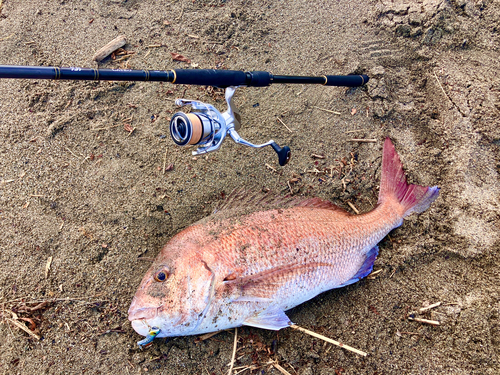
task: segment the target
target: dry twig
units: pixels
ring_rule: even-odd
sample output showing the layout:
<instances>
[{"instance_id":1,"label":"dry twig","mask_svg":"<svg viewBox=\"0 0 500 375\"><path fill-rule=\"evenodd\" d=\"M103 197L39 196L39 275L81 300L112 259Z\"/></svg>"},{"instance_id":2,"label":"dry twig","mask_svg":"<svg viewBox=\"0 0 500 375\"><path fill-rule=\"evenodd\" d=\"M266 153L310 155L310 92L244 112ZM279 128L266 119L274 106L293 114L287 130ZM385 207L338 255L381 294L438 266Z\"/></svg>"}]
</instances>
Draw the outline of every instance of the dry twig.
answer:
<instances>
[{"instance_id":1,"label":"dry twig","mask_svg":"<svg viewBox=\"0 0 500 375\"><path fill-rule=\"evenodd\" d=\"M50 256L47 261L45 269L45 278L48 278L51 265L52 261L52 256Z\"/></svg>"},{"instance_id":2,"label":"dry twig","mask_svg":"<svg viewBox=\"0 0 500 375\"><path fill-rule=\"evenodd\" d=\"M103 60L113 52L122 47L126 44L126 37L123 35L121 35L111 41L100 49L94 54L93 59L94 61L99 62Z\"/></svg>"},{"instance_id":3,"label":"dry twig","mask_svg":"<svg viewBox=\"0 0 500 375\"><path fill-rule=\"evenodd\" d=\"M289 132L293 132L278 116L277 119L284 127L285 125L285 127Z\"/></svg>"},{"instance_id":4,"label":"dry twig","mask_svg":"<svg viewBox=\"0 0 500 375\"><path fill-rule=\"evenodd\" d=\"M431 320L420 318L408 317L408 320L414 321L422 323L436 326L440 325L440 323L439 321Z\"/></svg>"},{"instance_id":5,"label":"dry twig","mask_svg":"<svg viewBox=\"0 0 500 375\"><path fill-rule=\"evenodd\" d=\"M347 141L352 142L369 143L375 143L378 141L375 139L351 139Z\"/></svg>"},{"instance_id":6,"label":"dry twig","mask_svg":"<svg viewBox=\"0 0 500 375\"><path fill-rule=\"evenodd\" d=\"M10 318L6 318L6 320L12 323L16 326L24 331L38 340L40 340L40 336L36 334L24 325L16 320Z\"/></svg>"},{"instance_id":7,"label":"dry twig","mask_svg":"<svg viewBox=\"0 0 500 375\"><path fill-rule=\"evenodd\" d=\"M367 353L344 344L340 342L336 341L324 336L309 330L305 329L294 324L290 326L290 327L312 336L333 344L350 351L363 356L367 356Z\"/></svg>"},{"instance_id":8,"label":"dry twig","mask_svg":"<svg viewBox=\"0 0 500 375\"><path fill-rule=\"evenodd\" d=\"M436 307L440 306L442 302L438 302L433 304L432 304L426 307L424 307L420 309L419 310L420 313L422 313Z\"/></svg>"},{"instance_id":9,"label":"dry twig","mask_svg":"<svg viewBox=\"0 0 500 375\"><path fill-rule=\"evenodd\" d=\"M228 375L231 375L233 370L235 359L237 344L238 337L237 336L238 331L236 326L235 331L235 335L234 340L233 351L232 355L230 368L228 372Z\"/></svg>"},{"instance_id":10,"label":"dry twig","mask_svg":"<svg viewBox=\"0 0 500 375\"><path fill-rule=\"evenodd\" d=\"M341 113L339 112L326 109L315 106L313 106L314 108L327 112L338 115L341 115Z\"/></svg>"},{"instance_id":11,"label":"dry twig","mask_svg":"<svg viewBox=\"0 0 500 375\"><path fill-rule=\"evenodd\" d=\"M348 204L351 208L358 216L360 212L359 211L351 202L347 202Z\"/></svg>"},{"instance_id":12,"label":"dry twig","mask_svg":"<svg viewBox=\"0 0 500 375\"><path fill-rule=\"evenodd\" d=\"M168 149L166 149L165 152L164 157L163 170L163 174L165 174L166 170L167 155Z\"/></svg>"}]
</instances>

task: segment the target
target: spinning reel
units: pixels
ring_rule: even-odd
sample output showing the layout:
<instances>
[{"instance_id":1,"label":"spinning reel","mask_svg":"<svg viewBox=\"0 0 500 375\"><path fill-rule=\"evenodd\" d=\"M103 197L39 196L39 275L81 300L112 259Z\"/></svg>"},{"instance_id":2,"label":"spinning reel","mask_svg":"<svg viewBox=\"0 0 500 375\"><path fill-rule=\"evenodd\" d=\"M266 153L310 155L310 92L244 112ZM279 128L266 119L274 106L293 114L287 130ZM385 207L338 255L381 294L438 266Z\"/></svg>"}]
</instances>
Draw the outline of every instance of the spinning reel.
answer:
<instances>
[{"instance_id":1,"label":"spinning reel","mask_svg":"<svg viewBox=\"0 0 500 375\"><path fill-rule=\"evenodd\" d=\"M245 140L237 132L241 126L241 118L239 113L232 103L232 99L237 87L227 87L225 90L225 97L228 108L222 115L216 108L209 104L197 101L184 99L178 99L174 102L179 106L190 106L194 111L188 113L178 112L173 115L170 122L170 133L173 140L177 145L182 146L192 145L199 146L192 154L197 155L215 151L219 149L226 136L229 134L234 142L254 148L262 148L270 145L278 155L279 164L283 166L287 164L291 156L291 152L289 146L280 147L272 140L262 144L256 145Z\"/></svg>"},{"instance_id":2,"label":"spinning reel","mask_svg":"<svg viewBox=\"0 0 500 375\"><path fill-rule=\"evenodd\" d=\"M276 75L263 71L253 71L249 72L229 70L197 69L181 69L164 71L160 70L131 70L95 69L71 67L67 68L53 67L21 66L0 66L0 78L43 79L84 80L129 81L157 81L177 84L202 85L226 88L225 97L229 109L222 114L212 105L197 101L182 99L177 99L176 104L182 106L190 105L194 111L190 113L177 112L172 118L170 124L170 131L172 138L177 145L184 146L191 145L199 147L192 154L197 155L219 150L227 134L237 143L255 148L271 146L278 155L280 165L284 166L289 161L291 153L288 146L280 147L273 141L258 145L253 144L240 137L237 132L241 126L239 113L232 104L232 99L236 88L240 86L255 87L264 87L274 83L283 84L321 84L327 86L337 86L356 87L361 86L368 82L369 77L365 75L353 75L341 76L333 75L312 77L308 76L290 76Z\"/></svg>"}]
</instances>

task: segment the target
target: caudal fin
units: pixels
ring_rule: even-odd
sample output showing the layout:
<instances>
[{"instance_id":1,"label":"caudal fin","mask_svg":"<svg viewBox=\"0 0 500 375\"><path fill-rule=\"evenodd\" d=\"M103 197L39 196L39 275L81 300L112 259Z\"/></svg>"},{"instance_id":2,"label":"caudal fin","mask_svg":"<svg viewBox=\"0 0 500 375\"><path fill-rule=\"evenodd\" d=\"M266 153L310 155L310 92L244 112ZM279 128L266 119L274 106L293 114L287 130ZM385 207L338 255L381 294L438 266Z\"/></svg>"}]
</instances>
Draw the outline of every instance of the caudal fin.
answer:
<instances>
[{"instance_id":1,"label":"caudal fin","mask_svg":"<svg viewBox=\"0 0 500 375\"><path fill-rule=\"evenodd\" d=\"M438 196L439 190L438 186L428 187L408 184L403 169L402 164L390 139L386 138L383 149L382 168L379 197L378 202L380 204L389 199L397 199L402 208L404 218L414 212L419 213L425 211Z\"/></svg>"}]
</instances>

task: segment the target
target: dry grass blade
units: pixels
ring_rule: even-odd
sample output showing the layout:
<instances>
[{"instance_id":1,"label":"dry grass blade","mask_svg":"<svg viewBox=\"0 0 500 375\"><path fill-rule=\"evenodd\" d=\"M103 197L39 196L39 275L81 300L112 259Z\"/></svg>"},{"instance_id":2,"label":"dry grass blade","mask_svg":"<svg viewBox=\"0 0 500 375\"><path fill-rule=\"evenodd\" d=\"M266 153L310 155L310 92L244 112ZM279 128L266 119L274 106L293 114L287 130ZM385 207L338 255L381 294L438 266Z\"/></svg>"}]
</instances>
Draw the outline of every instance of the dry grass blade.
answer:
<instances>
[{"instance_id":1,"label":"dry grass blade","mask_svg":"<svg viewBox=\"0 0 500 375\"><path fill-rule=\"evenodd\" d=\"M378 275L381 271L382 273L383 269L379 269L379 270L374 271L370 273L367 277L367 279L376 279L376 275Z\"/></svg>"},{"instance_id":2,"label":"dry grass blade","mask_svg":"<svg viewBox=\"0 0 500 375\"><path fill-rule=\"evenodd\" d=\"M163 163L163 174L165 174L166 170L167 155L168 149L165 150L165 151Z\"/></svg>"},{"instance_id":3,"label":"dry grass blade","mask_svg":"<svg viewBox=\"0 0 500 375\"><path fill-rule=\"evenodd\" d=\"M314 108L327 112L332 113L337 115L341 115L341 113L339 112L326 109L315 106L313 106Z\"/></svg>"},{"instance_id":4,"label":"dry grass blade","mask_svg":"<svg viewBox=\"0 0 500 375\"><path fill-rule=\"evenodd\" d=\"M422 313L436 307L440 306L442 302L438 302L433 304L432 304L426 307L424 307L420 309L419 310L420 313Z\"/></svg>"},{"instance_id":5,"label":"dry grass blade","mask_svg":"<svg viewBox=\"0 0 500 375\"><path fill-rule=\"evenodd\" d=\"M375 143L378 141L375 139L350 139L349 142L353 142L366 143Z\"/></svg>"},{"instance_id":6,"label":"dry grass blade","mask_svg":"<svg viewBox=\"0 0 500 375\"><path fill-rule=\"evenodd\" d=\"M205 334L202 335L195 339L194 342L197 343L204 341L218 334L223 331L215 331L217 332L212 332Z\"/></svg>"},{"instance_id":7,"label":"dry grass blade","mask_svg":"<svg viewBox=\"0 0 500 375\"><path fill-rule=\"evenodd\" d=\"M230 368L228 372L228 375L231 375L233 370L235 359L237 344L238 337L237 336L237 326L235 329L235 335L234 340L233 351L231 361Z\"/></svg>"},{"instance_id":8,"label":"dry grass blade","mask_svg":"<svg viewBox=\"0 0 500 375\"><path fill-rule=\"evenodd\" d=\"M281 366L277 363L276 362L272 364L278 371L285 375L292 375L287 371Z\"/></svg>"},{"instance_id":9,"label":"dry grass blade","mask_svg":"<svg viewBox=\"0 0 500 375\"><path fill-rule=\"evenodd\" d=\"M53 258L54 257L50 256L47 261L45 269L45 278L48 278L49 274L52 261Z\"/></svg>"},{"instance_id":10,"label":"dry grass blade","mask_svg":"<svg viewBox=\"0 0 500 375\"><path fill-rule=\"evenodd\" d=\"M408 317L409 320L418 322L431 325L438 326L440 325L440 323L439 321L431 320L420 318L418 318Z\"/></svg>"},{"instance_id":11,"label":"dry grass blade","mask_svg":"<svg viewBox=\"0 0 500 375\"><path fill-rule=\"evenodd\" d=\"M278 116L277 119L289 132L293 132Z\"/></svg>"},{"instance_id":12,"label":"dry grass blade","mask_svg":"<svg viewBox=\"0 0 500 375\"><path fill-rule=\"evenodd\" d=\"M30 335L34 337L38 340L40 340L40 336L36 334L28 328L23 324L15 320L10 318L6 318L6 320L7 320L15 325Z\"/></svg>"},{"instance_id":13,"label":"dry grass blade","mask_svg":"<svg viewBox=\"0 0 500 375\"><path fill-rule=\"evenodd\" d=\"M336 341L324 336L309 330L305 329L294 324L294 325L289 326L292 328L300 331L309 335L320 339L340 347L347 350L351 351L355 353L363 356L367 356L367 353L344 344L340 342Z\"/></svg>"},{"instance_id":14,"label":"dry grass blade","mask_svg":"<svg viewBox=\"0 0 500 375\"><path fill-rule=\"evenodd\" d=\"M354 212L358 215L360 214L359 210L350 202L347 202L348 204Z\"/></svg>"}]
</instances>

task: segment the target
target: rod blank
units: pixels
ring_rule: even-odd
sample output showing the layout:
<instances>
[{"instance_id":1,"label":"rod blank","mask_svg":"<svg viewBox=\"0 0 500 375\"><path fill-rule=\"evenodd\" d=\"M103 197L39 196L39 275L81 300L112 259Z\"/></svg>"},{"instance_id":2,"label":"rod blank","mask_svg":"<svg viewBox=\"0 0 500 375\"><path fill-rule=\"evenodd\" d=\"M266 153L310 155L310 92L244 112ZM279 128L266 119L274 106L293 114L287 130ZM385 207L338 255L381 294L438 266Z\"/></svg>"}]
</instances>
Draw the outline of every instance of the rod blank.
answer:
<instances>
[{"instance_id":1,"label":"rod blank","mask_svg":"<svg viewBox=\"0 0 500 375\"><path fill-rule=\"evenodd\" d=\"M99 69L72 67L56 67L18 66L0 65L0 78L23 79L84 80L109 81L151 81L168 82L176 84L203 85L220 87L241 86L264 87L274 83L287 84L320 84L330 86L337 86L356 87L361 86L368 82L369 77L365 75L329 76L312 77L308 76L286 76L276 75L263 71L255 71L249 72L230 70L198 69L180 69L164 71L160 70L133 70L111 69Z\"/></svg>"}]
</instances>

